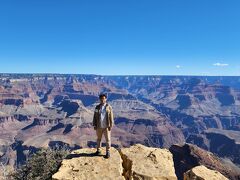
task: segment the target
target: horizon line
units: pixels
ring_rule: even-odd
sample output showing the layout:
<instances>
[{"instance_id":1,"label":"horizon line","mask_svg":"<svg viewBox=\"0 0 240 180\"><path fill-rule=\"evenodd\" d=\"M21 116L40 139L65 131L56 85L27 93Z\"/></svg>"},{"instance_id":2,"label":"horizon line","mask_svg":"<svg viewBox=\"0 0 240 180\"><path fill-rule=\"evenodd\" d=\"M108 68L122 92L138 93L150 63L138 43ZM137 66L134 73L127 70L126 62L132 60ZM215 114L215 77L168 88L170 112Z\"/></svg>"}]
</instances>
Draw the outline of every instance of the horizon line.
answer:
<instances>
[{"instance_id":1,"label":"horizon line","mask_svg":"<svg viewBox=\"0 0 240 180\"><path fill-rule=\"evenodd\" d=\"M3 72L5 73L0 73L0 75L80 75L97 76L183 76L181 77L185 76L200 77L232 77L240 77L240 75L178 75L156 74L114 74L116 75L110 74L102 74L86 73L49 73L47 72L43 73L37 72L31 73L15 72L7 73Z\"/></svg>"}]
</instances>

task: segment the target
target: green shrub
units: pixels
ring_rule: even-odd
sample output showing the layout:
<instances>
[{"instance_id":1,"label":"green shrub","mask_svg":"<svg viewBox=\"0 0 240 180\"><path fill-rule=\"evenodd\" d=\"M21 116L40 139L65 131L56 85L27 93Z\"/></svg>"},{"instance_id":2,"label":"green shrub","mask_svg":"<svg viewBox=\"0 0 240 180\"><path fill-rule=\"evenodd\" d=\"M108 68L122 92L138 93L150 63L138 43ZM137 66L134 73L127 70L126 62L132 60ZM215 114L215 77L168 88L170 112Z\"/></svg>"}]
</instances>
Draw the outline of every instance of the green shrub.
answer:
<instances>
[{"instance_id":1,"label":"green shrub","mask_svg":"<svg viewBox=\"0 0 240 180\"><path fill-rule=\"evenodd\" d=\"M62 148L57 147L52 149L50 148L45 149L45 148L40 149L38 152L32 155L27 159L26 163L19 168L17 169L9 175L9 179L20 180L50 180L53 174L56 173L60 166L62 161L70 152L70 150L64 147Z\"/></svg>"}]
</instances>

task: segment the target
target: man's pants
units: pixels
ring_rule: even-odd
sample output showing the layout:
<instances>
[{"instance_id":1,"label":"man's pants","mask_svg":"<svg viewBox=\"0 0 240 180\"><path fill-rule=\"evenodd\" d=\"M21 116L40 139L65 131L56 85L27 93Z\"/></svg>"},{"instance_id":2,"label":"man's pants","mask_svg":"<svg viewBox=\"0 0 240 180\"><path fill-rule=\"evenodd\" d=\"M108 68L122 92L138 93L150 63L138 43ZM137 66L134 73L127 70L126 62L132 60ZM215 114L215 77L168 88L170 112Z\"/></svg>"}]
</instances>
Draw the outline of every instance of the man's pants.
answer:
<instances>
[{"instance_id":1,"label":"man's pants","mask_svg":"<svg viewBox=\"0 0 240 180\"><path fill-rule=\"evenodd\" d=\"M111 136L110 138L111 134L111 131L108 130L108 128L98 128L96 129L97 139L97 147L98 151L100 149L102 142L101 144L102 134L104 134L106 142L106 151L109 151L111 146Z\"/></svg>"}]
</instances>

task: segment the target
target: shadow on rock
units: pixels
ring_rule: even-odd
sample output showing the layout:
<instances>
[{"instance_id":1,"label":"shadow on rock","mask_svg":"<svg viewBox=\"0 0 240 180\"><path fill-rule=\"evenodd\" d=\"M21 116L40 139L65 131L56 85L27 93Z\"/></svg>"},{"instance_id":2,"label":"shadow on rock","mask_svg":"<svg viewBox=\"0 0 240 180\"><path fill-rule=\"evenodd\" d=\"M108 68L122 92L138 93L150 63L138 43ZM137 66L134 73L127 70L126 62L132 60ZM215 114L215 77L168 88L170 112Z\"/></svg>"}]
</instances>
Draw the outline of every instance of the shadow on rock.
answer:
<instances>
[{"instance_id":1,"label":"shadow on rock","mask_svg":"<svg viewBox=\"0 0 240 180\"><path fill-rule=\"evenodd\" d=\"M105 156L103 155L97 155L94 153L81 153L79 154L70 154L64 159L70 159L82 157L92 157L101 156Z\"/></svg>"}]
</instances>

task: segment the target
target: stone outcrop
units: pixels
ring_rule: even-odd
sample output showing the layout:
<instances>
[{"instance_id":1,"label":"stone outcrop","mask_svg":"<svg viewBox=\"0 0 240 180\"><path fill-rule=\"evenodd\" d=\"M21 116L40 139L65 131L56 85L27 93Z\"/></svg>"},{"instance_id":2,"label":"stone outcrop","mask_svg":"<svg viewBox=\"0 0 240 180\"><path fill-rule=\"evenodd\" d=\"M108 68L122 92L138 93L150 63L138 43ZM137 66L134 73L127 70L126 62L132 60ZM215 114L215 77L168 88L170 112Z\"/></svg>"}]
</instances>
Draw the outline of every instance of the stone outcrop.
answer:
<instances>
[{"instance_id":1,"label":"stone outcrop","mask_svg":"<svg viewBox=\"0 0 240 180\"><path fill-rule=\"evenodd\" d=\"M176 180L178 179L175 173L176 169L174 167L173 155L171 153L168 149L164 149L149 147L140 144L136 144L128 148L122 148L118 150L112 147L110 151L112 156L108 159L104 159L105 152L105 148L101 148L101 155L97 156L94 154L96 150L95 148L87 148L75 150L70 153L62 162L60 167L57 173L55 173L52 177L53 180L85 180L89 179L94 180L100 179L105 180L125 180L123 179L132 180ZM194 179L198 180L206 180L204 179L213 180L223 180L228 179L217 171L209 169L202 165L196 166L184 173L184 180L190 180Z\"/></svg>"},{"instance_id":2,"label":"stone outcrop","mask_svg":"<svg viewBox=\"0 0 240 180\"><path fill-rule=\"evenodd\" d=\"M80 180L89 179L93 180L98 179L112 179L116 180L127 179L138 179L161 180L165 179L172 180L176 180L177 178L175 173L173 160L172 155L169 150L165 149L147 147L140 144L137 144L128 148L119 149L111 148L111 157L108 159L104 159L105 149L101 148L102 155L98 156L94 156L95 148L86 148L73 151L67 158L63 160L61 166L57 172L51 177L55 180Z\"/></svg>"},{"instance_id":3,"label":"stone outcrop","mask_svg":"<svg viewBox=\"0 0 240 180\"><path fill-rule=\"evenodd\" d=\"M124 148L119 151L123 160L123 166L124 170L123 174L126 179L148 179L161 180L165 179L172 180L176 180L177 178L175 173L173 159L172 155L170 151L166 149L154 148L150 147L146 147L140 144L135 144L137 145L132 146L129 148Z\"/></svg>"},{"instance_id":4,"label":"stone outcrop","mask_svg":"<svg viewBox=\"0 0 240 180\"><path fill-rule=\"evenodd\" d=\"M184 180L228 180L228 178L227 178L217 171L213 170L211 170L202 165L201 166L197 166L190 170L185 173L184 174Z\"/></svg>"},{"instance_id":5,"label":"stone outcrop","mask_svg":"<svg viewBox=\"0 0 240 180\"><path fill-rule=\"evenodd\" d=\"M64 161L63 159L61 166L59 170L56 174L54 174L52 178L55 180L83 180L88 179L95 180L100 179L113 180L123 180L124 178L122 175L123 168L122 165L122 160L120 155L116 149L115 148L111 148L111 158L107 159L104 158L104 153L105 149L101 149L103 155L101 156L95 156L94 153L97 150L93 148L83 148L85 149L81 149L73 151Z\"/></svg>"}]
</instances>

